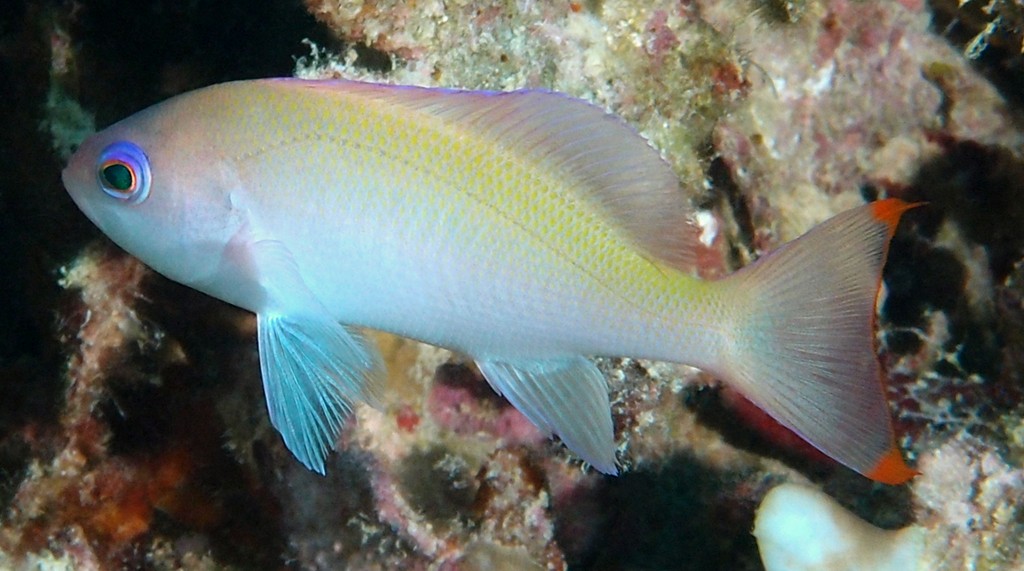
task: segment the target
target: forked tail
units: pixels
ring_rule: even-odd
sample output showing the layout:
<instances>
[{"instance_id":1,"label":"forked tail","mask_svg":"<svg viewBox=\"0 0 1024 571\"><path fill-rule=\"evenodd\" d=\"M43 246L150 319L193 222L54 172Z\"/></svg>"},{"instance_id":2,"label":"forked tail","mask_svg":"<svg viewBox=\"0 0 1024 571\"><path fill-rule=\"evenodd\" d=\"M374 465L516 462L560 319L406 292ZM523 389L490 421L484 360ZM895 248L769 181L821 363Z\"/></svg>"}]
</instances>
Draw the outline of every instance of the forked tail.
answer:
<instances>
[{"instance_id":1,"label":"forked tail","mask_svg":"<svg viewBox=\"0 0 1024 571\"><path fill-rule=\"evenodd\" d=\"M732 351L722 374L748 398L830 457L874 480L890 484L900 484L917 474L905 464L895 441L890 412L886 401L874 341L875 304L888 246L902 213L916 205L888 198L838 215L720 282L733 297L738 310L730 336Z\"/></svg>"}]
</instances>

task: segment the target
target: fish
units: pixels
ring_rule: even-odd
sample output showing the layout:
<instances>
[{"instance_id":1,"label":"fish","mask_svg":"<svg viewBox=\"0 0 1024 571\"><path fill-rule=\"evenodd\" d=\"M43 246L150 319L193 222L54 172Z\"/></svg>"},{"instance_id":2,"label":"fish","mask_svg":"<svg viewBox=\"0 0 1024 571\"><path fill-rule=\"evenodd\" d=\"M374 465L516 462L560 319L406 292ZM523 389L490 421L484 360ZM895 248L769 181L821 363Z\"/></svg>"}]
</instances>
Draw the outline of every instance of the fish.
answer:
<instances>
[{"instance_id":1,"label":"fish","mask_svg":"<svg viewBox=\"0 0 1024 571\"><path fill-rule=\"evenodd\" d=\"M716 376L838 463L881 483L901 484L915 475L897 446L874 342L876 303L890 240L903 213L914 206L897 198L882 199L839 214L726 277L705 280L694 275L700 229L675 173L659 152L621 118L585 101L545 89L496 92L389 85L343 80L272 78L218 84L175 96L86 138L61 173L73 202L113 241L161 275L256 314L260 371L270 419L294 457L320 475L348 417L359 403L380 406L383 393L383 361L364 330L379 330L454 350L472 358L487 382L548 436L555 436L598 472L619 472L607 382L592 358L599 356L640 358L693 365Z\"/></svg>"}]
</instances>

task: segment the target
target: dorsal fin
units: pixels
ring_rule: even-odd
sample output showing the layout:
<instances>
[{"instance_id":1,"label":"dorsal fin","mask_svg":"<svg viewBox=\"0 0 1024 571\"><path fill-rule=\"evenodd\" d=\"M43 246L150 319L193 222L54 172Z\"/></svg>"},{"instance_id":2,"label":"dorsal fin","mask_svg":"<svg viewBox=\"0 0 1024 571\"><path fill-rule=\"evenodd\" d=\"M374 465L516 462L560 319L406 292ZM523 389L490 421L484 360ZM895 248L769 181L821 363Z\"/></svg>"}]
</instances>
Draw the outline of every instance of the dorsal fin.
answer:
<instances>
[{"instance_id":1,"label":"dorsal fin","mask_svg":"<svg viewBox=\"0 0 1024 571\"><path fill-rule=\"evenodd\" d=\"M674 171L638 133L621 119L592 104L555 92L536 90L505 92L475 91L385 85L341 80L323 81L282 80L300 88L337 91L373 99L428 114L489 139L520 157L537 161L560 172L566 179L566 188L595 204L620 227L637 246L652 256L686 271L693 269L699 233Z\"/></svg>"}]
</instances>

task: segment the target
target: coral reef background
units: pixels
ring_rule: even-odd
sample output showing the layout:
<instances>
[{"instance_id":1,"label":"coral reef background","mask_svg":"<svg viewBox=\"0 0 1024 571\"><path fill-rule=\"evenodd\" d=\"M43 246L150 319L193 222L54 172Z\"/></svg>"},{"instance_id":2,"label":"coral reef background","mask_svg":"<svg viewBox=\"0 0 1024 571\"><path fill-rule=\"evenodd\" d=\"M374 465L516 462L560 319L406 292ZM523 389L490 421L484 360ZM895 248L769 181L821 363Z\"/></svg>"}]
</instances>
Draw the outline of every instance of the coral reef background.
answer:
<instances>
[{"instance_id":1,"label":"coral reef background","mask_svg":"<svg viewBox=\"0 0 1024 571\"><path fill-rule=\"evenodd\" d=\"M0 7L0 419L0 568L118 569L761 569L752 529L756 507L770 488L787 480L823 490L862 518L888 530L914 523L929 531L921 569L1024 569L1024 405L1024 115L1024 8L1019 0L725 0L447 1L284 0L168 2L9 0ZM622 116L644 134L676 168L705 229L701 273L711 278L743 265L839 211L879 196L929 202L908 215L894 241L880 305L878 344L902 446L923 475L901 488L873 484L818 455L715 379L687 367L619 358L598 360L609 379L624 475L610 478L586 469L557 442L548 441L459 358L446 351L380 335L390 374L385 410L360 409L323 478L305 471L284 449L263 408L252 316L156 276L105 240L74 207L59 182L62 161L83 136L173 94L223 80L293 74L485 89L549 88L588 99Z\"/></svg>"}]
</instances>

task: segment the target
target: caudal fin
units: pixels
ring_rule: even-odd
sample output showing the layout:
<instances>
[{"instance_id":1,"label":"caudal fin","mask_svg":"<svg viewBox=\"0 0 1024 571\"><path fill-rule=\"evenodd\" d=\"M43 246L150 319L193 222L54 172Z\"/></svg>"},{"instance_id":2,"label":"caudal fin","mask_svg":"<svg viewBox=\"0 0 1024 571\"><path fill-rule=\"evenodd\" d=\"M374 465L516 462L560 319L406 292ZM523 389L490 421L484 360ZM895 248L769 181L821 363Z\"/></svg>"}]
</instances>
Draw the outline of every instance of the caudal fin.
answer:
<instances>
[{"instance_id":1,"label":"caudal fin","mask_svg":"<svg viewBox=\"0 0 1024 571\"><path fill-rule=\"evenodd\" d=\"M875 303L890 240L902 213L916 205L889 198L840 214L722 281L723 288L731 289L739 309L731 339L734 345L723 374L753 402L835 460L876 481L892 484L903 483L917 473L906 465L895 442L890 412L883 392L882 375L874 347Z\"/></svg>"}]
</instances>

